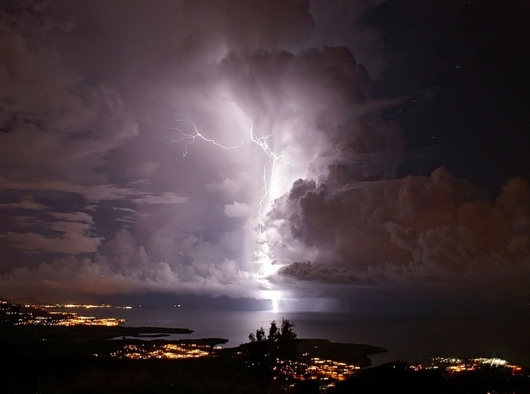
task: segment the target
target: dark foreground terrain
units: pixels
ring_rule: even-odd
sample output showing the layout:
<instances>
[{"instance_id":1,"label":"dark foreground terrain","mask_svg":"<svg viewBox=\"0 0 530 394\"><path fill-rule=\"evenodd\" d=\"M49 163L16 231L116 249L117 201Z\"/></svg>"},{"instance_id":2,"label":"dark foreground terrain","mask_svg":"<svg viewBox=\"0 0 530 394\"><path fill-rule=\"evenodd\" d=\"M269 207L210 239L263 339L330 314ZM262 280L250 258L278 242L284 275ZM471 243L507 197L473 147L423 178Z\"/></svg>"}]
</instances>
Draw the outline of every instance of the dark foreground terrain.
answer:
<instances>
[{"instance_id":1,"label":"dark foreground terrain","mask_svg":"<svg viewBox=\"0 0 530 394\"><path fill-rule=\"evenodd\" d=\"M523 373L515 376L510 373L506 369L494 367L452 375L445 371L439 370L431 370L413 371L407 363L399 362L394 362L367 369L350 379L339 383L333 388L327 391L328 394L354 393L359 394L399 393L408 394L530 394L530 370L526 369Z\"/></svg>"},{"instance_id":2,"label":"dark foreground terrain","mask_svg":"<svg viewBox=\"0 0 530 394\"><path fill-rule=\"evenodd\" d=\"M3 362L0 371L0 393L59 393L180 393L257 393L321 393L323 388L322 382L292 380L293 384L287 385L279 383L269 366L252 365L247 356L247 346L213 351L215 344L224 343L223 339L214 338L201 340L179 340L178 343L194 342L212 348L212 357L173 360L163 359L134 360L113 358L109 355L129 344L146 343L132 336L190 332L184 329L174 329L119 327L18 327L0 326L0 352ZM327 393L445 393L507 393L530 394L530 373L527 369L517 376L510 375L504 369L492 368L453 376L444 371L413 371L406 363L396 362L373 368L364 368L349 379L338 383ZM315 357L333 357L348 362L366 364L367 356L385 350L380 348L363 345L334 344L324 340L298 340L298 353L310 351L319 352ZM173 342L158 338L152 341L160 344ZM125 339L108 340L116 337Z\"/></svg>"},{"instance_id":3,"label":"dark foreground terrain","mask_svg":"<svg viewBox=\"0 0 530 394\"><path fill-rule=\"evenodd\" d=\"M267 384L254 370L244 366L240 359L229 357L209 357L193 359L172 360L162 359L136 360L111 358L110 354L121 349L127 344L136 344L146 342L139 339L130 339L129 337L141 337L149 333L154 334L187 333L192 331L184 329L167 329L144 327L48 327L28 326L20 327L0 326L0 352L3 362L0 371L0 393L133 393L266 393L263 387ZM213 338L201 340L182 339L178 343L195 343L212 346L226 341L222 339ZM161 339L155 339L159 343L172 343ZM125 337L129 339L112 339Z\"/></svg>"}]
</instances>

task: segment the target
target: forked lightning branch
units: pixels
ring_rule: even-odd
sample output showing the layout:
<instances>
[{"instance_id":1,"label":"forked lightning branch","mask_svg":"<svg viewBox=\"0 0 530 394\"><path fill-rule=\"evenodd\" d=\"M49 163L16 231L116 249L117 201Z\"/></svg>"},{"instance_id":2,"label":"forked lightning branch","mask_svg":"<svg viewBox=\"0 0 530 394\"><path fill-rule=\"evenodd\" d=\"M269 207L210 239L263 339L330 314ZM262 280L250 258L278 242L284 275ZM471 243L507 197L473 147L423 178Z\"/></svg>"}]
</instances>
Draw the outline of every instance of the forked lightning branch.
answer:
<instances>
[{"instance_id":1,"label":"forked lightning branch","mask_svg":"<svg viewBox=\"0 0 530 394\"><path fill-rule=\"evenodd\" d=\"M284 154L277 154L270 146L269 141L273 136L272 132L264 136L258 136L254 131L254 125L252 119L249 119L250 125L247 135L242 138L241 142L235 145L228 145L222 144L213 139L206 136L200 131L194 121L187 114L177 117L176 121L179 123L187 123L192 132L185 132L183 128L177 127L171 129L179 133L178 138L172 139L170 143L178 143L183 144L183 156L185 157L189 154L188 147L197 141L203 141L225 150L235 150L241 148L247 140L259 147L266 159L262 172L260 199L256 207L258 223L258 241L261 250L257 252L258 260L261 266L257 274L258 278L264 278L270 269L270 259L268 256L268 248L264 241L265 231L265 205L270 189L270 184L274 178L277 167L291 164L284 159Z\"/></svg>"}]
</instances>

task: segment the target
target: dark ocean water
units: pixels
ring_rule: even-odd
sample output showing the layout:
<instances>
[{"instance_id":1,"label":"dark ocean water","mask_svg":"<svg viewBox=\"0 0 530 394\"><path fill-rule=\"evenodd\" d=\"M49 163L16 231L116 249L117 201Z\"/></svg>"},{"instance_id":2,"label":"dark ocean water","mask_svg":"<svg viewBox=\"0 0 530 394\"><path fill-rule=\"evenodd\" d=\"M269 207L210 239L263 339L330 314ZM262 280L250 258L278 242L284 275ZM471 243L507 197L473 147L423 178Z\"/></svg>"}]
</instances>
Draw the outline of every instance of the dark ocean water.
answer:
<instances>
[{"instance_id":1,"label":"dark ocean water","mask_svg":"<svg viewBox=\"0 0 530 394\"><path fill-rule=\"evenodd\" d=\"M205 309L168 308L94 309L88 311L91 316L125 318L127 326L178 327L195 330L192 334L175 335L171 338L195 338L218 337L228 339L224 347L233 347L248 341L248 335L259 327L268 328L272 320L280 321L284 317L294 321L299 338L324 338L334 342L357 343L385 347L388 353L371 356L372 366L397 359L415 362L438 356L473 357L502 357L513 363L530 366L530 311L529 307L501 308L492 313L479 313L447 314L440 316L403 316L383 314L349 314L310 312L232 311ZM87 310L78 310L79 314L87 314Z\"/></svg>"}]
</instances>

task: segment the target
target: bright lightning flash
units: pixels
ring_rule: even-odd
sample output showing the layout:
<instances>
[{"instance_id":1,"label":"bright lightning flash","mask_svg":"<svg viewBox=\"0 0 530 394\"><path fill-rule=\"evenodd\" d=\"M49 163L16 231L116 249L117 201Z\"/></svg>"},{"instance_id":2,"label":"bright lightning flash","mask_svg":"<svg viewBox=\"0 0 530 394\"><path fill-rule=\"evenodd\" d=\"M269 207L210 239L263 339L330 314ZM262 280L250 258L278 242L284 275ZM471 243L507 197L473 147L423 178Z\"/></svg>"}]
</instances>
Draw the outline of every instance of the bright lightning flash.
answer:
<instances>
[{"instance_id":1,"label":"bright lightning flash","mask_svg":"<svg viewBox=\"0 0 530 394\"><path fill-rule=\"evenodd\" d=\"M270 297L271 303L271 308L272 312L279 312L280 303L282 296L280 291L279 291L272 290L268 292L268 297Z\"/></svg>"},{"instance_id":2,"label":"bright lightning flash","mask_svg":"<svg viewBox=\"0 0 530 394\"><path fill-rule=\"evenodd\" d=\"M263 168L261 196L258 205L258 217L260 242L262 239L264 224L264 213L263 215L264 204L269 194L269 189L268 175L270 166L270 177L273 178L275 173L276 167L292 164L284 160L284 155L273 152L268 143L269 138L271 138L273 134L266 135L261 137L255 134L252 119L249 120L251 124L249 129L248 136L243 137L239 144L232 146L223 145L215 140L204 136L198 129L196 125L188 115L185 115L183 119L177 117L176 122L188 122L192 126L194 133L187 133L179 128L171 128L182 135L178 138L170 141L171 144L184 142L183 155L185 158L188 154L188 146L195 142L195 140L199 139L212 144L223 149L228 150L240 148L244 143L247 138L253 143L257 145L264 153L268 159Z\"/></svg>"},{"instance_id":3,"label":"bright lightning flash","mask_svg":"<svg viewBox=\"0 0 530 394\"><path fill-rule=\"evenodd\" d=\"M183 157L186 157L188 154L188 146L193 143L196 139L200 139L204 141L212 144L220 148L227 150L232 149L236 149L242 146L247 137L244 137L241 142L237 145L233 146L226 146L217 142L214 140L206 137L200 133L196 125L186 113L185 119L177 118L176 121L179 122L188 122L192 127L194 132L193 134L185 133L182 129L178 128L171 128L176 131L177 131L182 135L178 138L170 141L171 144L184 142L185 140L183 151Z\"/></svg>"},{"instance_id":4,"label":"bright lightning flash","mask_svg":"<svg viewBox=\"0 0 530 394\"><path fill-rule=\"evenodd\" d=\"M252 120L251 120L251 125L249 133L251 142L252 142L259 146L266 155L268 159L263 168L263 176L262 180L263 182L261 198L258 204L258 211L259 227L260 241L262 240L264 224L263 217L263 206L265 201L269 194L269 188L267 180L268 168L271 165L271 180L274 176L276 166L283 166L291 164L284 160L284 154L279 155L273 152L267 142L272 135L272 133L263 137L259 137L254 133Z\"/></svg>"},{"instance_id":5,"label":"bright lightning flash","mask_svg":"<svg viewBox=\"0 0 530 394\"><path fill-rule=\"evenodd\" d=\"M177 118L176 122L186 122L191 125L193 133L185 132L179 128L172 129L180 133L180 137L169 142L172 143L184 143L183 154L184 157L188 155L188 147L198 139L211 144L222 149L228 150L237 149L243 146L247 139L252 143L259 147L267 158L262 171L262 182L261 195L257 206L258 228L258 241L260 245L260 250L255 253L261 266L256 275L256 280L262 283L266 287L271 287L266 278L275 272L272 262L269 256L269 246L265 240L265 228L264 217L265 205L270 193L270 183L273 181L277 167L289 165L291 164L284 159L284 155L275 153L269 144L269 140L273 135L273 133L263 136L258 136L254 131L254 125L251 118L248 135L244 136L240 143L236 145L230 146L222 144L211 138L207 137L201 133L196 125L188 115L185 115L181 118ZM273 306L273 310L277 310L280 297L277 291L270 290L266 292L274 292L274 296L269 295Z\"/></svg>"}]
</instances>

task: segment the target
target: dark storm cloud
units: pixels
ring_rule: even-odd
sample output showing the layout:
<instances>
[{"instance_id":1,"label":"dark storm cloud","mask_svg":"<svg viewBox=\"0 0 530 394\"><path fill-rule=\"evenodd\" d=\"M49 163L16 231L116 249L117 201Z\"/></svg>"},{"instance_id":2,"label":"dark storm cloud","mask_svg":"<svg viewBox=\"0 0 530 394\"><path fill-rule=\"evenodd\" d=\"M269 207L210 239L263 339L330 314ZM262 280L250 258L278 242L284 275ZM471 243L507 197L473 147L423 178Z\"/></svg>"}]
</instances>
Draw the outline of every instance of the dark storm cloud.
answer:
<instances>
[{"instance_id":1,"label":"dark storm cloud","mask_svg":"<svg viewBox=\"0 0 530 394\"><path fill-rule=\"evenodd\" d=\"M14 209L35 210L41 210L46 209L45 205L34 201L33 196L27 195L23 197L22 196L21 201L17 202L0 204L0 209Z\"/></svg>"},{"instance_id":2,"label":"dark storm cloud","mask_svg":"<svg viewBox=\"0 0 530 394\"><path fill-rule=\"evenodd\" d=\"M326 47L320 50L314 49L298 53L259 51L243 56L231 53L221 62L221 71L231 85L233 96L253 121L254 129L258 135L267 135L272 129L275 134L271 138L272 147L280 152L288 151L295 160L290 164L294 167L301 166L305 175L320 176L326 169L330 171L355 173L357 180L372 180L393 177L404 148L404 141L401 129L397 124L385 121L376 116L376 112L398 102L387 101L368 102L365 96L369 80L366 68L357 63L351 51L345 47Z\"/></svg>"},{"instance_id":3,"label":"dark storm cloud","mask_svg":"<svg viewBox=\"0 0 530 394\"><path fill-rule=\"evenodd\" d=\"M313 45L320 46L347 46L355 55L359 62L369 67L369 73L372 78L379 78L388 66L388 62L385 58L385 47L381 32L364 22L363 17L367 11L382 4L385 0L352 1L348 0L335 1L331 4L325 1L313 0L310 4L311 13L314 17L315 29L315 39Z\"/></svg>"},{"instance_id":4,"label":"dark storm cloud","mask_svg":"<svg viewBox=\"0 0 530 394\"><path fill-rule=\"evenodd\" d=\"M241 271L234 261L225 259L219 263L216 255L224 253L223 248L211 244L207 241L185 234L177 233L172 229L162 228L157 231L145 242L146 246L138 246L138 240L126 229L119 230L111 240L103 245L94 257L76 257L72 255L40 263L36 269L29 269L25 266L14 269L0 278L1 290L7 294L20 292L20 287L26 288L27 294L39 294L50 299L61 299L61 295L98 294L120 294L154 292L169 292L173 293L242 296L254 290L252 278L248 273ZM166 256L169 260L163 261Z\"/></svg>"},{"instance_id":5,"label":"dark storm cloud","mask_svg":"<svg viewBox=\"0 0 530 394\"><path fill-rule=\"evenodd\" d=\"M7 225L0 236L3 248L41 256L41 264L23 257L3 267L2 288L5 294L78 292L142 292L148 290L242 294L255 287L243 263L233 259L241 253L242 225L253 209L240 193L228 193L229 198L219 199L217 185L226 185L231 178L238 184L232 191L250 189L244 184L255 176L243 171L232 171L234 164L220 165L222 176L203 160L204 151L186 161L179 157L180 147L165 149L177 113L188 110L204 119L199 125L216 126L218 113L208 111L221 99L217 80L212 79L211 70L229 51L251 51L255 48L292 48L311 38L313 25L308 3L299 1L155 1L94 1L81 3L33 1L11 1L0 13L0 45L3 55L0 64L0 163L2 167L0 190L3 194L2 217ZM228 133L215 127L212 135L221 136ZM213 192L204 198L205 185ZM188 209L169 208L186 204ZM215 150L209 162L216 163Z\"/></svg>"},{"instance_id":6,"label":"dark storm cloud","mask_svg":"<svg viewBox=\"0 0 530 394\"><path fill-rule=\"evenodd\" d=\"M255 281L263 252L281 269L275 279L280 289L307 287L316 292L340 284L337 288L468 281L503 273L508 284L511 272L528 269L528 188L524 180L510 180L497 202L478 199L472 186L439 169L430 176L395 179L407 146L400 125L383 117L400 99L370 100L370 83L387 67L381 35L363 21L363 15L382 1L209 0L27 1L12 1L0 13L0 186L1 248L12 258L0 267L0 287L5 295L39 295L60 300L61 294L169 292L239 296L260 295L265 284ZM261 200L268 213L257 245L257 207ZM265 166L273 153L284 160L273 170ZM264 177L268 182L264 199Z\"/></svg>"},{"instance_id":7,"label":"dark storm cloud","mask_svg":"<svg viewBox=\"0 0 530 394\"><path fill-rule=\"evenodd\" d=\"M0 66L0 94L1 102L0 129L0 164L3 169L3 175L18 179L35 181L44 178L74 179L81 177L91 179L99 178L94 168L101 165L105 155L128 138L134 137L138 132L138 128L119 95L113 88L104 84L90 86L86 84L74 73L67 69L56 54L31 41L16 25L1 24L0 45L3 53Z\"/></svg>"},{"instance_id":8,"label":"dark storm cloud","mask_svg":"<svg viewBox=\"0 0 530 394\"><path fill-rule=\"evenodd\" d=\"M508 275L515 279L520 275L527 275L529 270L530 222L530 191L526 180L514 179L506 184L500 197L494 203L479 198L474 187L466 181L457 179L441 167L429 177L419 176L387 181L363 183L343 183L340 188L329 188L325 182L332 181L332 173L318 184L310 181L296 181L288 196L277 202L271 213L271 225L279 226L279 231L302 248L313 249L312 260L288 264L280 270L281 274L303 280L359 284L430 284L434 287L455 285L472 286L484 281L490 285L496 277ZM490 287L485 292L496 292Z\"/></svg>"}]
</instances>

